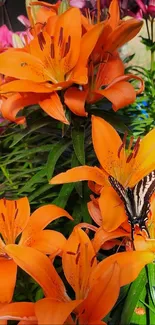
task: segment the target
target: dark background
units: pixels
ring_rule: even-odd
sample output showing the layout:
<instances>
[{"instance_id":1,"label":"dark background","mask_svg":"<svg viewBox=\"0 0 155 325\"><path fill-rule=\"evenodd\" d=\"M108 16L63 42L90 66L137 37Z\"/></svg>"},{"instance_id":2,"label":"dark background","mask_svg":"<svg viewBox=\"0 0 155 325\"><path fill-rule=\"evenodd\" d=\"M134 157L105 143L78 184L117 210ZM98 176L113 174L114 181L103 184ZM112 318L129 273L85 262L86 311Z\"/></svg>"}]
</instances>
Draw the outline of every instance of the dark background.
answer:
<instances>
[{"instance_id":1,"label":"dark background","mask_svg":"<svg viewBox=\"0 0 155 325\"><path fill-rule=\"evenodd\" d=\"M17 20L17 16L21 15L26 15L25 4L25 0L5 0L5 5L1 5L4 0L0 0L0 26L4 24L5 23L9 28L12 26L13 31L23 30L23 27L21 23ZM54 1L50 0L45 0L45 1L50 3L54 3ZM9 22L10 20L11 26L9 26ZM9 17L9 20L8 19Z\"/></svg>"}]
</instances>

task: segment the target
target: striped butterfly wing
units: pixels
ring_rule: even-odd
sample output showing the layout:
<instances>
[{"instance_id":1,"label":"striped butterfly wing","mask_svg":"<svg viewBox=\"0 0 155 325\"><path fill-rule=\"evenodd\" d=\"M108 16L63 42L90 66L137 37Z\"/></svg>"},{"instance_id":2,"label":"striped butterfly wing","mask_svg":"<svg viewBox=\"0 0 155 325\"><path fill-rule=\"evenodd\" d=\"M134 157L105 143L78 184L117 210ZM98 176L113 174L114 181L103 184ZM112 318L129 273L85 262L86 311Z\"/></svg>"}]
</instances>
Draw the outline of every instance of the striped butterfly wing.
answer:
<instances>
[{"instance_id":1,"label":"striped butterfly wing","mask_svg":"<svg viewBox=\"0 0 155 325\"><path fill-rule=\"evenodd\" d=\"M155 170L154 170L137 183L133 188L129 188L125 189L116 179L111 176L109 176L109 181L114 189L118 194L121 199L124 203L126 213L128 217L128 220L131 225L131 234L133 240L133 238L134 228L136 224L139 225L139 226L141 230L145 230L149 237L149 233L145 223L148 219L148 214L150 211L150 199L152 195L155 191Z\"/></svg>"},{"instance_id":2,"label":"striped butterfly wing","mask_svg":"<svg viewBox=\"0 0 155 325\"><path fill-rule=\"evenodd\" d=\"M147 175L135 185L132 189L133 196L135 207L135 211L137 218L146 218L150 210L150 199L155 190L155 171L153 171Z\"/></svg>"},{"instance_id":3,"label":"striped butterfly wing","mask_svg":"<svg viewBox=\"0 0 155 325\"><path fill-rule=\"evenodd\" d=\"M117 193L124 204L125 210L129 220L130 222L132 219L133 212L132 209L132 204L133 198L132 200L133 195L131 189L125 189L120 182L115 179L114 177L110 176L108 177L109 181L112 186Z\"/></svg>"},{"instance_id":4,"label":"striped butterfly wing","mask_svg":"<svg viewBox=\"0 0 155 325\"><path fill-rule=\"evenodd\" d=\"M115 178L110 175L108 178L110 183L114 189L118 194L121 199L125 204L126 200L126 193L125 189Z\"/></svg>"}]
</instances>

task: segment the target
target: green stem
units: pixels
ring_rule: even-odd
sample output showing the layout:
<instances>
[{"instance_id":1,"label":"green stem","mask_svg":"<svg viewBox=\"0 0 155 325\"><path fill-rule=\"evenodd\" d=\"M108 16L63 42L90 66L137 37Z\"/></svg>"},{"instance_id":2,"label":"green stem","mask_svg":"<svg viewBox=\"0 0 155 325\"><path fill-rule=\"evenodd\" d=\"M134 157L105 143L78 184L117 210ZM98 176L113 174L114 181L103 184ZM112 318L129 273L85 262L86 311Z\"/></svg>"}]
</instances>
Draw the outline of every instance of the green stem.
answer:
<instances>
[{"instance_id":1,"label":"green stem","mask_svg":"<svg viewBox=\"0 0 155 325\"><path fill-rule=\"evenodd\" d=\"M154 49L151 49L151 71L155 70L154 69ZM154 39L153 30L154 32L153 26L154 18L152 18L151 23L151 40L153 45L153 37Z\"/></svg>"},{"instance_id":2,"label":"green stem","mask_svg":"<svg viewBox=\"0 0 155 325\"><path fill-rule=\"evenodd\" d=\"M148 24L148 20L146 19L145 19L147 31L149 40L152 39L150 37L150 33Z\"/></svg>"},{"instance_id":3,"label":"green stem","mask_svg":"<svg viewBox=\"0 0 155 325\"><path fill-rule=\"evenodd\" d=\"M154 51L151 50L151 72L153 72L154 68Z\"/></svg>"}]
</instances>

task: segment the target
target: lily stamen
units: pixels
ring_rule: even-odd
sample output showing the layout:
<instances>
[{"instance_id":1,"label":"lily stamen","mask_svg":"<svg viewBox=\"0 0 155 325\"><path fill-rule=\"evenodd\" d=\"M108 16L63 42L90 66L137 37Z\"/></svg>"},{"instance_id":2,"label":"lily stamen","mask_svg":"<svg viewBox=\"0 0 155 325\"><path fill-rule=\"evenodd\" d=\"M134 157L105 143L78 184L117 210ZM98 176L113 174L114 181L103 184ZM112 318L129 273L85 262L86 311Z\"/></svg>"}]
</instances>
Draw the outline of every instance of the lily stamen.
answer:
<instances>
[{"instance_id":1,"label":"lily stamen","mask_svg":"<svg viewBox=\"0 0 155 325\"><path fill-rule=\"evenodd\" d=\"M129 132L125 131L122 143L118 150L118 158L120 158L120 155L123 148L125 148L126 142L127 137L128 133Z\"/></svg>"},{"instance_id":2,"label":"lily stamen","mask_svg":"<svg viewBox=\"0 0 155 325\"><path fill-rule=\"evenodd\" d=\"M76 253L69 251L65 252L70 255L71 255L75 256L76 254Z\"/></svg>"},{"instance_id":3,"label":"lily stamen","mask_svg":"<svg viewBox=\"0 0 155 325\"><path fill-rule=\"evenodd\" d=\"M140 137L138 137L138 138L133 149L134 153L133 158L135 158L136 157L139 150L140 144Z\"/></svg>"},{"instance_id":4,"label":"lily stamen","mask_svg":"<svg viewBox=\"0 0 155 325\"><path fill-rule=\"evenodd\" d=\"M62 28L61 26L59 35L58 46L62 47L61 46L63 41L63 26Z\"/></svg>"},{"instance_id":5,"label":"lily stamen","mask_svg":"<svg viewBox=\"0 0 155 325\"><path fill-rule=\"evenodd\" d=\"M133 153L131 152L127 158L126 163L129 163L133 157Z\"/></svg>"},{"instance_id":6,"label":"lily stamen","mask_svg":"<svg viewBox=\"0 0 155 325\"><path fill-rule=\"evenodd\" d=\"M19 210L17 209L16 209L14 217L14 221L15 220L18 214Z\"/></svg>"},{"instance_id":7,"label":"lily stamen","mask_svg":"<svg viewBox=\"0 0 155 325\"><path fill-rule=\"evenodd\" d=\"M5 223L5 217L3 213L1 213L2 218Z\"/></svg>"},{"instance_id":8,"label":"lily stamen","mask_svg":"<svg viewBox=\"0 0 155 325\"><path fill-rule=\"evenodd\" d=\"M79 252L76 257L75 261L76 265L78 264L81 253Z\"/></svg>"},{"instance_id":9,"label":"lily stamen","mask_svg":"<svg viewBox=\"0 0 155 325\"><path fill-rule=\"evenodd\" d=\"M129 142L128 151L129 153L131 149L133 144L134 138L132 135Z\"/></svg>"},{"instance_id":10,"label":"lily stamen","mask_svg":"<svg viewBox=\"0 0 155 325\"><path fill-rule=\"evenodd\" d=\"M41 31L38 35L38 42L41 50L43 51L44 49L44 47L46 43L45 39L42 32Z\"/></svg>"},{"instance_id":11,"label":"lily stamen","mask_svg":"<svg viewBox=\"0 0 155 325\"><path fill-rule=\"evenodd\" d=\"M79 242L76 253L77 255L80 251L81 244Z\"/></svg>"},{"instance_id":12,"label":"lily stamen","mask_svg":"<svg viewBox=\"0 0 155 325\"><path fill-rule=\"evenodd\" d=\"M55 57L55 52L54 45L53 40L54 42L54 38L55 37L51 36L51 47L50 45L51 49L51 58L54 59Z\"/></svg>"}]
</instances>

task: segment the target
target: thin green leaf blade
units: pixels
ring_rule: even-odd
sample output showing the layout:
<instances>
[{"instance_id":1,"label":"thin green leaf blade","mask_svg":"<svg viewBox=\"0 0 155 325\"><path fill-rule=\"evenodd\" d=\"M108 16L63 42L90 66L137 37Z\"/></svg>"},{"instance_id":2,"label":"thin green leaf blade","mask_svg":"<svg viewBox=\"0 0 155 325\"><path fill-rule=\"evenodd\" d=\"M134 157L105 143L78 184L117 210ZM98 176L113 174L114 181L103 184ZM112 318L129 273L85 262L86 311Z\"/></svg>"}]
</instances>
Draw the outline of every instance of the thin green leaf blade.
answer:
<instances>
[{"instance_id":1,"label":"thin green leaf blade","mask_svg":"<svg viewBox=\"0 0 155 325\"><path fill-rule=\"evenodd\" d=\"M77 127L77 126L73 128L72 129L72 139L74 151L75 153L77 158L82 165L85 165L85 157L84 140L85 136L84 129L82 126Z\"/></svg>"},{"instance_id":2,"label":"thin green leaf blade","mask_svg":"<svg viewBox=\"0 0 155 325\"><path fill-rule=\"evenodd\" d=\"M146 268L143 268L136 280L131 284L126 300L124 306L121 317L121 321L120 325L129 325L131 324L131 320L133 316L134 311L139 300L140 295L142 291L142 287L143 289L147 282Z\"/></svg>"},{"instance_id":3,"label":"thin green leaf blade","mask_svg":"<svg viewBox=\"0 0 155 325\"><path fill-rule=\"evenodd\" d=\"M50 180L52 178L55 167L56 164L62 153L68 148L71 143L71 141L63 140L62 141L57 143L53 145L51 150L48 156L46 167L47 171L47 179Z\"/></svg>"}]
</instances>

